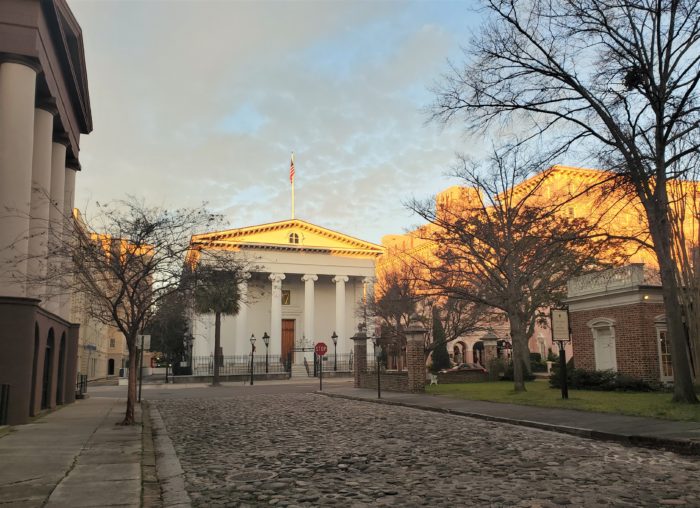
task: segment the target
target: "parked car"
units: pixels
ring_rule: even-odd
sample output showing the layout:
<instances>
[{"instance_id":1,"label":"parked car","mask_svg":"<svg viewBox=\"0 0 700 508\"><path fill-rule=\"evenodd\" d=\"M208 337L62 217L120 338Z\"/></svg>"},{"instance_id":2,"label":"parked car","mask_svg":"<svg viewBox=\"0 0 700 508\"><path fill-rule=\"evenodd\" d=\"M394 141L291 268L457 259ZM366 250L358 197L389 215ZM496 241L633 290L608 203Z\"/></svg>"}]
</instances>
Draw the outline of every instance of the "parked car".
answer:
<instances>
[{"instance_id":1,"label":"parked car","mask_svg":"<svg viewBox=\"0 0 700 508\"><path fill-rule=\"evenodd\" d=\"M448 369L444 369L439 371L441 373L455 372L462 371L470 371L486 373L488 372L484 367L478 364L474 363L462 363Z\"/></svg>"}]
</instances>

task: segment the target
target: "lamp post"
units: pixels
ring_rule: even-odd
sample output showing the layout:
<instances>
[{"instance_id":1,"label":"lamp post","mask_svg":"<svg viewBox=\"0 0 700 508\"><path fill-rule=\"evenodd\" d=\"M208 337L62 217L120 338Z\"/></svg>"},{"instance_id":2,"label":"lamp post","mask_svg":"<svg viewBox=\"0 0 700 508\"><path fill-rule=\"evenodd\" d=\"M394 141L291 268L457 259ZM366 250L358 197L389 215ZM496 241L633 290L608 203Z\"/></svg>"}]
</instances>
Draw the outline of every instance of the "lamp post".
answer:
<instances>
[{"instance_id":1,"label":"lamp post","mask_svg":"<svg viewBox=\"0 0 700 508\"><path fill-rule=\"evenodd\" d=\"M250 340L251 346L251 352L250 373L250 385L252 386L254 383L254 359L255 345L256 339L254 335L255 334L251 334Z\"/></svg>"},{"instance_id":2,"label":"lamp post","mask_svg":"<svg viewBox=\"0 0 700 508\"><path fill-rule=\"evenodd\" d=\"M332 340L334 345L334 371L337 371L337 346L338 336L335 331L334 331L331 337Z\"/></svg>"},{"instance_id":3,"label":"lamp post","mask_svg":"<svg viewBox=\"0 0 700 508\"><path fill-rule=\"evenodd\" d=\"M378 392L377 398L380 399L381 397L381 379L380 375L381 357L381 346L379 343L379 337L372 338L372 342L374 346L375 358L375 362L377 373L377 394Z\"/></svg>"},{"instance_id":4,"label":"lamp post","mask_svg":"<svg viewBox=\"0 0 700 508\"><path fill-rule=\"evenodd\" d=\"M266 362L266 369L265 371L267 375L268 371L268 355L270 336L265 331L262 338L265 344L266 348L266 354L265 358Z\"/></svg>"}]
</instances>

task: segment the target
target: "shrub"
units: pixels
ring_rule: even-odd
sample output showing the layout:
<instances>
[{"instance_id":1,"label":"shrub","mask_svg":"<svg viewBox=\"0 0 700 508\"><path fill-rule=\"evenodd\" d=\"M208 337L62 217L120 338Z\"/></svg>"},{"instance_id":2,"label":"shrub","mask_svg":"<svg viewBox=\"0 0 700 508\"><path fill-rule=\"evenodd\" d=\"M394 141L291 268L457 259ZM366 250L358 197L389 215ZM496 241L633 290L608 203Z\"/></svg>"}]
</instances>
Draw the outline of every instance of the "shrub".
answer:
<instances>
[{"instance_id":1,"label":"shrub","mask_svg":"<svg viewBox=\"0 0 700 508\"><path fill-rule=\"evenodd\" d=\"M500 380L507 381L514 381L514 371L513 364L511 361L506 367L503 375ZM529 374L526 372L524 372L524 381L531 381L535 379L534 374Z\"/></svg>"},{"instance_id":2,"label":"shrub","mask_svg":"<svg viewBox=\"0 0 700 508\"><path fill-rule=\"evenodd\" d=\"M531 352L530 355L530 370L533 372L547 372L546 364L542 360L541 353Z\"/></svg>"},{"instance_id":3,"label":"shrub","mask_svg":"<svg viewBox=\"0 0 700 508\"><path fill-rule=\"evenodd\" d=\"M660 384L656 383L652 383L609 370L601 371L591 371L574 368L572 362L571 369L567 363L567 384L570 389L575 389L601 391L637 391L646 392L658 390L662 388ZM557 367L550 376L549 384L553 388L561 388L559 368Z\"/></svg>"}]
</instances>

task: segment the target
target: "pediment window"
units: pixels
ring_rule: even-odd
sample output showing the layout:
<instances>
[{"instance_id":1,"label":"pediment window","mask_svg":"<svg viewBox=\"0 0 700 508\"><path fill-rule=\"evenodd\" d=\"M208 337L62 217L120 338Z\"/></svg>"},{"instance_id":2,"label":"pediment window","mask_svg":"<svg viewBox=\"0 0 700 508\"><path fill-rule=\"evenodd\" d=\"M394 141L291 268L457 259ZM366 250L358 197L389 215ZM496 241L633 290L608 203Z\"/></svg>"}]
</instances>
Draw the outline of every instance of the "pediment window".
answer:
<instances>
[{"instance_id":1,"label":"pediment window","mask_svg":"<svg viewBox=\"0 0 700 508\"><path fill-rule=\"evenodd\" d=\"M296 233L292 232L294 233L290 233L288 238L290 244L299 244L299 237L298 233Z\"/></svg>"}]
</instances>

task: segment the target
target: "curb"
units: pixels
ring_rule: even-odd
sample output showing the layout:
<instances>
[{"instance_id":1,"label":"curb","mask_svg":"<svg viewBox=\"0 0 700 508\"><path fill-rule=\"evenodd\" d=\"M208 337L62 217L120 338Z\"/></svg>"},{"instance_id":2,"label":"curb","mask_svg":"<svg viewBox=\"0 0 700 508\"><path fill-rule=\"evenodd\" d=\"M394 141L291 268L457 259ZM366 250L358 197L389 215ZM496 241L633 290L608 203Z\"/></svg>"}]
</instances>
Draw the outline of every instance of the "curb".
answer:
<instances>
[{"instance_id":1,"label":"curb","mask_svg":"<svg viewBox=\"0 0 700 508\"><path fill-rule=\"evenodd\" d=\"M635 435L628 435L594 430L520 419L502 417L473 412L440 408L432 406L380 399L370 399L356 396L317 391L313 393L330 397L417 409L425 411L475 418L482 420L515 425L566 434L595 440L615 442L628 446L640 447L670 451L684 455L700 456L700 442L687 440Z\"/></svg>"},{"instance_id":2,"label":"curb","mask_svg":"<svg viewBox=\"0 0 700 508\"><path fill-rule=\"evenodd\" d=\"M143 400L142 405L142 459L141 463L142 485L141 507L145 508L163 508L160 485L156 473L156 460L149 403Z\"/></svg>"},{"instance_id":3,"label":"curb","mask_svg":"<svg viewBox=\"0 0 700 508\"><path fill-rule=\"evenodd\" d=\"M152 427L152 433L155 455L155 471L160 487L162 505L171 508L188 508L192 506L190 497L185 488L184 473L172 443L167 433L167 430L157 407L149 407L150 419Z\"/></svg>"}]
</instances>

